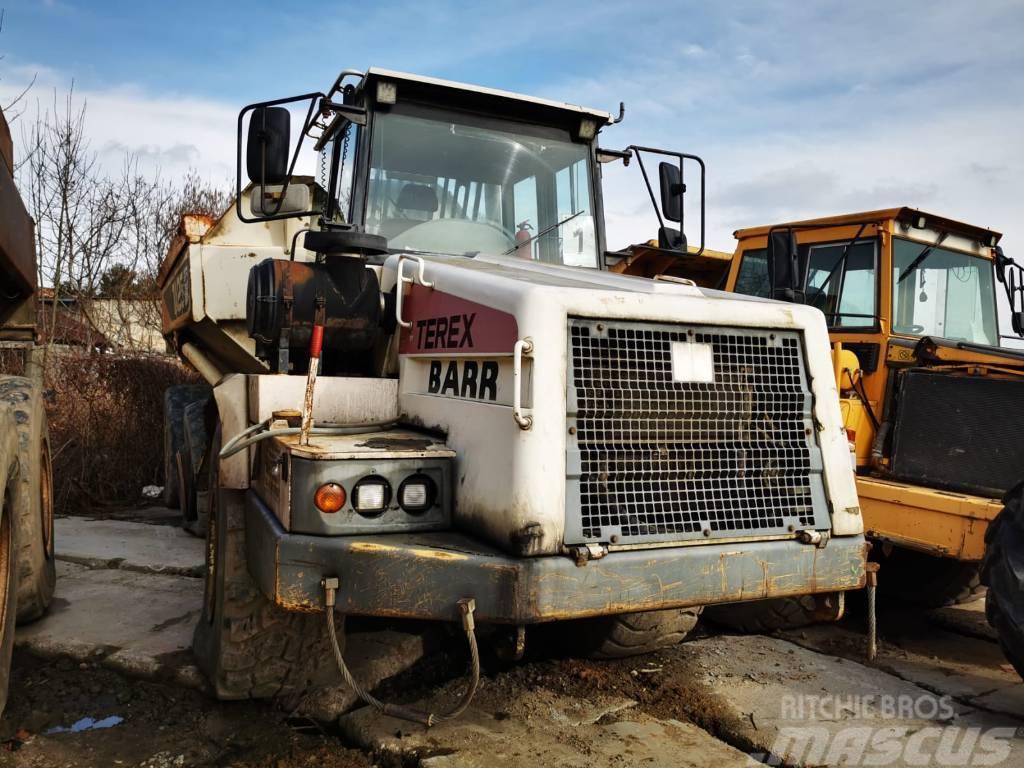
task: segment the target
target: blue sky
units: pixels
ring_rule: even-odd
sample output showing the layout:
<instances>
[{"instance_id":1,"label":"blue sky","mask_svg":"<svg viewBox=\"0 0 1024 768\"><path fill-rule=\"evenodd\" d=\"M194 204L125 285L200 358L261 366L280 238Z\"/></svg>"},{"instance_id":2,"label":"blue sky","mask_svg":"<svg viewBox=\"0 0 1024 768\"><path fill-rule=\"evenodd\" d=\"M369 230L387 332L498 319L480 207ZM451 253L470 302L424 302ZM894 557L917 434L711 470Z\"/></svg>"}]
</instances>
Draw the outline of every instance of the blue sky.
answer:
<instances>
[{"instance_id":1,"label":"blue sky","mask_svg":"<svg viewBox=\"0 0 1024 768\"><path fill-rule=\"evenodd\" d=\"M45 105L74 81L77 94L88 102L88 125L93 148L111 164L130 150L171 176L193 166L212 178L227 178L233 172L234 116L246 102L325 88L341 68L377 65L542 95L614 111L620 99L628 105L626 121L602 135L603 145L658 144L702 155L708 162L709 244L731 250L733 228L789 218L910 204L1005 231L1007 248L1024 250L1021 179L1024 175L1024 2L969 2L857 2L616 2L594 1L472 3L387 0L373 3L169 2L78 0L7 0L5 26L0 36L0 100L5 101L35 76L28 103ZM632 169L606 176L606 204L613 247L651 236L654 225L640 181Z\"/></svg>"}]
</instances>

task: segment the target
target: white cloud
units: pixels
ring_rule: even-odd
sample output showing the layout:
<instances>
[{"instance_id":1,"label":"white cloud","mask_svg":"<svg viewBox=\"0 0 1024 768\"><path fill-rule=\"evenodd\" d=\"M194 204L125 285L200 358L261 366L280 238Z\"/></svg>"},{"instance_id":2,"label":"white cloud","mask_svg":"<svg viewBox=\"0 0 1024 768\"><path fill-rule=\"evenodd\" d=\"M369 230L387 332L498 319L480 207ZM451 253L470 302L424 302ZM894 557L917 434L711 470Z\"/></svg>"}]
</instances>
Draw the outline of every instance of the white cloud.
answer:
<instances>
[{"instance_id":1,"label":"white cloud","mask_svg":"<svg viewBox=\"0 0 1024 768\"><path fill-rule=\"evenodd\" d=\"M147 93L134 85L106 89L74 89L74 108L86 107L86 133L91 147L105 168L113 172L122 166L126 154L135 156L144 170L172 178L182 175L190 168L195 168L204 176L219 183L235 176L235 123L238 109L234 106L185 95ZM5 78L0 83L0 103L7 104L35 77L35 83L18 106L24 110L12 128L16 143L22 138L37 109L42 113L53 110L55 97L58 109L64 110L66 94L72 85L72 79L44 66L23 64L7 69Z\"/></svg>"}]
</instances>

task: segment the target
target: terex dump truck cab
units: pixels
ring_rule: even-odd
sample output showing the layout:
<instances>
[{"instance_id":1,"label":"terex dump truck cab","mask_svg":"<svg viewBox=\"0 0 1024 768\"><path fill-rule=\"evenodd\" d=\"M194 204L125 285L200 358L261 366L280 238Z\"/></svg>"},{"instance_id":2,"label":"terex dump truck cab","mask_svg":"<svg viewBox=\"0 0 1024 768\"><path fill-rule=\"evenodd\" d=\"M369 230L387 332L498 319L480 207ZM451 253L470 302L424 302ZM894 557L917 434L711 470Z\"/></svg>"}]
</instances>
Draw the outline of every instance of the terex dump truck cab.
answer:
<instances>
[{"instance_id":1,"label":"terex dump truck cab","mask_svg":"<svg viewBox=\"0 0 1024 768\"><path fill-rule=\"evenodd\" d=\"M343 74L330 92L296 99L303 138L322 151L319 181L290 177L292 117L275 102L245 108L238 124L251 184L240 190L237 205L204 233L180 240L162 269L166 329L182 352L214 386L213 468L207 605L195 645L221 696L269 694L301 684L294 671L322 632L299 630L327 605L344 614L458 621L461 616L515 630L541 622L586 619L592 651L609 656L642 651L685 634L703 604L844 591L864 585L864 539L824 321L819 310L703 290L685 281L652 281L606 272L598 134L613 122L607 113L498 91L380 70ZM672 172L665 171L667 195L683 193ZM643 612L628 633L617 617Z\"/></svg>"}]
</instances>

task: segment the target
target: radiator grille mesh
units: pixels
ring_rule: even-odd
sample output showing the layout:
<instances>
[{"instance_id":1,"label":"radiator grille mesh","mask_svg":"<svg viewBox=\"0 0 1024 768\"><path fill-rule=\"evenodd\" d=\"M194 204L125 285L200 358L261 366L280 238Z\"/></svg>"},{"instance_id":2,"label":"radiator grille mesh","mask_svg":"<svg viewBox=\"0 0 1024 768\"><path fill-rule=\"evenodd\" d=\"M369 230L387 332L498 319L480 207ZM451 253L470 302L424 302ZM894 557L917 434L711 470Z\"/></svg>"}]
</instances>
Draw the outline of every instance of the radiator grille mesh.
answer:
<instances>
[{"instance_id":1,"label":"radiator grille mesh","mask_svg":"<svg viewBox=\"0 0 1024 768\"><path fill-rule=\"evenodd\" d=\"M811 396L806 379L800 336L796 333L573 319L570 323L569 417L570 421L570 481L577 478L578 519L567 519L567 544L616 539L621 542L777 534L815 526L823 504L818 450L811 428ZM672 348L674 343L711 345L715 377L712 383L680 382L673 379ZM567 504L568 516L577 514L573 504Z\"/></svg>"}]
</instances>

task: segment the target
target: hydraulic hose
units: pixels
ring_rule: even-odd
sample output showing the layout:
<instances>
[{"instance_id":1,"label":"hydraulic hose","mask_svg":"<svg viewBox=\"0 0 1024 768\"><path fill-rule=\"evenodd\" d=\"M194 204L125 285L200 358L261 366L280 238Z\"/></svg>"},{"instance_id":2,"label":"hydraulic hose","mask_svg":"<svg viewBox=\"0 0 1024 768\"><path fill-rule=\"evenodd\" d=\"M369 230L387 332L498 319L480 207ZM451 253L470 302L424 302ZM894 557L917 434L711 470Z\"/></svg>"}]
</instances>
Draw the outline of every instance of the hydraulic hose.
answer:
<instances>
[{"instance_id":1,"label":"hydraulic hose","mask_svg":"<svg viewBox=\"0 0 1024 768\"><path fill-rule=\"evenodd\" d=\"M475 635L475 623L474 619L475 601L470 598L459 600L458 605L471 656L471 677L469 686L456 706L447 713L438 714L381 701L366 690L356 681L346 664L337 639L334 615L334 610L339 582L338 578L327 578L322 581L325 593L325 611L328 633L337 664L343 678L361 700L385 715L390 716L431 727L440 723L453 720L463 713L474 697L479 685L480 671L479 653Z\"/></svg>"}]
</instances>

